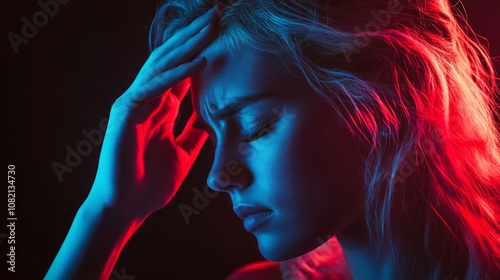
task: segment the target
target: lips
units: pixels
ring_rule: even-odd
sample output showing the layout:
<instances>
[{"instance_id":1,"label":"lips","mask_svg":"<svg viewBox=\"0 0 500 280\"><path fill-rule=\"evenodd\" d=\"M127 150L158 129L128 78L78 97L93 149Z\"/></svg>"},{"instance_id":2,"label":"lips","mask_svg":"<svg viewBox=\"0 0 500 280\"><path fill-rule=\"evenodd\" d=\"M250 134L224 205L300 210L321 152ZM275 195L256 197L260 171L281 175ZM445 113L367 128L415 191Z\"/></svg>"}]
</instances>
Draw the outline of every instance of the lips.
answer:
<instances>
[{"instance_id":1,"label":"lips","mask_svg":"<svg viewBox=\"0 0 500 280\"><path fill-rule=\"evenodd\" d=\"M257 214L259 213L272 212L270 209L262 207L246 205L241 205L239 206L238 206L233 209L236 214L239 218L244 219L251 215Z\"/></svg>"},{"instance_id":2,"label":"lips","mask_svg":"<svg viewBox=\"0 0 500 280\"><path fill-rule=\"evenodd\" d=\"M239 205L233 209L237 216L244 220L244 226L247 231L251 231L255 230L266 222L271 214L272 214L272 210L268 208L256 206L248 205Z\"/></svg>"}]
</instances>

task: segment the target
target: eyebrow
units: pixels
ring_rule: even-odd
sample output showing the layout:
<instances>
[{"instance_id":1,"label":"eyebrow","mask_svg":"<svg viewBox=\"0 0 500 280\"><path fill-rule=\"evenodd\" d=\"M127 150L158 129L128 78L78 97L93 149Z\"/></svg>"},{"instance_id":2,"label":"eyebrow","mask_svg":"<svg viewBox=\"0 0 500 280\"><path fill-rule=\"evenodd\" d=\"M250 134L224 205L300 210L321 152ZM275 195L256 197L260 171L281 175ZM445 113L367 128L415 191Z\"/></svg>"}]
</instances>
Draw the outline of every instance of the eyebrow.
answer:
<instances>
[{"instance_id":1,"label":"eyebrow","mask_svg":"<svg viewBox=\"0 0 500 280\"><path fill-rule=\"evenodd\" d=\"M238 113L245 108L252 104L264 99L274 97L276 94L276 92L265 92L248 96L235 98L231 100L225 105L220 109L212 113L214 120L219 121L225 119ZM208 126L203 119L199 116L193 125L195 127L204 129L208 128Z\"/></svg>"}]
</instances>

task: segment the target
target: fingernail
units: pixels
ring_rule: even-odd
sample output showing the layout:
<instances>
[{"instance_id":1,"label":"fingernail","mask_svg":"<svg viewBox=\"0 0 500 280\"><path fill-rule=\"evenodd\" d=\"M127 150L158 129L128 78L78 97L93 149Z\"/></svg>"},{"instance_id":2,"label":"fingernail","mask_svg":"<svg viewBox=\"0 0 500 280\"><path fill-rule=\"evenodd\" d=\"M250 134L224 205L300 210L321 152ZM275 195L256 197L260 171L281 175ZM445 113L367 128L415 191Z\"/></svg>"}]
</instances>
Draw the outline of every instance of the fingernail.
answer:
<instances>
[{"instance_id":1,"label":"fingernail","mask_svg":"<svg viewBox=\"0 0 500 280\"><path fill-rule=\"evenodd\" d=\"M217 9L218 5L217 3L214 3L214 6L209 9L208 12L211 12Z\"/></svg>"},{"instance_id":2,"label":"fingernail","mask_svg":"<svg viewBox=\"0 0 500 280\"><path fill-rule=\"evenodd\" d=\"M212 24L210 23L206 25L201 31L202 32L204 32L209 31L209 30L212 26Z\"/></svg>"},{"instance_id":3,"label":"fingernail","mask_svg":"<svg viewBox=\"0 0 500 280\"><path fill-rule=\"evenodd\" d=\"M218 10L218 6L216 3L214 6L207 11L207 13L212 13L216 12L219 13Z\"/></svg>"}]
</instances>

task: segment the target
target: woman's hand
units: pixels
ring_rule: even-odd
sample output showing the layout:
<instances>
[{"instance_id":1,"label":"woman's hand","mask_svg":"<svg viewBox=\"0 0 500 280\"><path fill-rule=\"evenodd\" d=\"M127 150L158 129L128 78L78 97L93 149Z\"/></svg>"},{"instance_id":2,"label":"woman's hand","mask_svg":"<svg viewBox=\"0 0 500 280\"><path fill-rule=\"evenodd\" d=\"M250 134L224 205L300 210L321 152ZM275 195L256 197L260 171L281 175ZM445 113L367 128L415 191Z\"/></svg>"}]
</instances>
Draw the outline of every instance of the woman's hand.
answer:
<instances>
[{"instance_id":1,"label":"woman's hand","mask_svg":"<svg viewBox=\"0 0 500 280\"><path fill-rule=\"evenodd\" d=\"M191 61L196 54L211 42L216 28L214 22L218 18L216 8L213 8L187 26L178 31L162 45L153 51L129 89L115 101L112 107L100 157L96 178L87 201L115 209L131 218L144 217L165 206L172 198L185 178L207 137L206 132L192 127L196 117L193 113L179 137L173 136L173 127L179 110L179 106L189 87L189 77L200 72L207 64L206 58L202 57Z\"/></svg>"},{"instance_id":2,"label":"woman's hand","mask_svg":"<svg viewBox=\"0 0 500 280\"><path fill-rule=\"evenodd\" d=\"M112 106L94 183L89 195L78 211L66 238L44 279L56 280L63 279L108 279L122 249L130 237L150 214L166 205L175 194L190 169L207 137L206 132L192 128L196 115L192 115L183 131L178 137L174 137L172 129L182 100L189 88L189 77L202 71L206 65L206 58L193 59L213 38L217 11L213 8L186 27L180 30L161 46L154 50L130 87Z\"/></svg>"}]
</instances>

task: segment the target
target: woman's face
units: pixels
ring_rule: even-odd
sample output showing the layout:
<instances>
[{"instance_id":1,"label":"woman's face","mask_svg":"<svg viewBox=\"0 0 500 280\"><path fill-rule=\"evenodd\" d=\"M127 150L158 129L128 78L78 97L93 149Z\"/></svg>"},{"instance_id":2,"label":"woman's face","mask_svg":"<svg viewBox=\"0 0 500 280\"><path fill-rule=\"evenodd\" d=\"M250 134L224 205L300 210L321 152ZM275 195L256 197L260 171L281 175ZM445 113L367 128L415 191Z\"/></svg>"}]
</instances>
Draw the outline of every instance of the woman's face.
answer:
<instances>
[{"instance_id":1,"label":"woman's face","mask_svg":"<svg viewBox=\"0 0 500 280\"><path fill-rule=\"evenodd\" d=\"M363 194L362 157L358 149L358 142L341 122L334 110L315 93L302 76L292 75L280 61L248 48L231 58L221 43L215 42L200 54L208 58L208 64L202 73L192 78L193 105L201 123L205 126L215 146L215 158L207 180L209 186L215 190L226 192L230 195L235 212L244 219L244 227L256 236L262 255L267 259L277 261L292 258L305 253L321 245L320 240L325 240L362 216L364 212Z\"/></svg>"}]
</instances>

